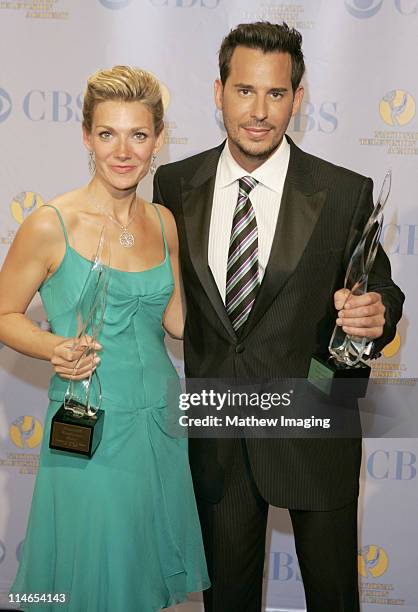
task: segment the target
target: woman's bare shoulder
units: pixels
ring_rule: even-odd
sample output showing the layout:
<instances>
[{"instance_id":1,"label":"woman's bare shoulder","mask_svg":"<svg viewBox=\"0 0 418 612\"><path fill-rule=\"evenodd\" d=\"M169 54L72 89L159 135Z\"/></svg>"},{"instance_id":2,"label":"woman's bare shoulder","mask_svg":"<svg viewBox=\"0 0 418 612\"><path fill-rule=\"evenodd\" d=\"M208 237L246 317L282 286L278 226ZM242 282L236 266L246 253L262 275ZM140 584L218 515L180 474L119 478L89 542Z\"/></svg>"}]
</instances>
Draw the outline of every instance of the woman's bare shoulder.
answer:
<instances>
[{"instance_id":1,"label":"woman's bare shoulder","mask_svg":"<svg viewBox=\"0 0 418 612\"><path fill-rule=\"evenodd\" d=\"M76 214L85 208L85 190L81 188L67 192L56 197L50 200L47 204L51 207L57 208L61 213L62 215L69 216Z\"/></svg>"},{"instance_id":2,"label":"woman's bare shoulder","mask_svg":"<svg viewBox=\"0 0 418 612\"><path fill-rule=\"evenodd\" d=\"M168 244L170 250L176 246L178 241L177 228L176 224L175 219L171 211L163 205L154 203L148 205L153 207L156 207L162 219L164 227L164 230Z\"/></svg>"},{"instance_id":3,"label":"woman's bare shoulder","mask_svg":"<svg viewBox=\"0 0 418 612\"><path fill-rule=\"evenodd\" d=\"M153 203L149 205L157 208L164 222L165 229L169 231L176 231L176 224L175 219L172 213L168 208L161 204L157 203Z\"/></svg>"},{"instance_id":4,"label":"woman's bare shoulder","mask_svg":"<svg viewBox=\"0 0 418 612\"><path fill-rule=\"evenodd\" d=\"M77 197L79 190L75 190L58 196L54 198L30 214L25 220L18 232L28 238L35 237L40 241L62 239L62 228L58 211L64 220L66 226L71 223L77 212Z\"/></svg>"}]
</instances>

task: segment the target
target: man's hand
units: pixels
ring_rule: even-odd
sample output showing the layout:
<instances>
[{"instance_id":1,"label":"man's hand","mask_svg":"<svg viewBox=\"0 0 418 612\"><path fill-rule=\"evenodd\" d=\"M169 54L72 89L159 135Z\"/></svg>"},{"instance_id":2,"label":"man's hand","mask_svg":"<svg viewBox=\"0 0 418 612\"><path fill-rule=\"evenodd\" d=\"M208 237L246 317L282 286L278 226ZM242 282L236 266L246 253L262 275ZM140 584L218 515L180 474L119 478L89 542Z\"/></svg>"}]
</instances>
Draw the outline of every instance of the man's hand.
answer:
<instances>
[{"instance_id":1,"label":"man's hand","mask_svg":"<svg viewBox=\"0 0 418 612\"><path fill-rule=\"evenodd\" d=\"M381 299L381 294L374 292L370 292L359 296L349 295L348 289L342 289L335 292L334 297L334 301L335 307L338 311L337 325L341 326L344 332L353 336L366 337L371 340L379 338L383 333L383 329L385 322L385 307Z\"/></svg>"}]
</instances>

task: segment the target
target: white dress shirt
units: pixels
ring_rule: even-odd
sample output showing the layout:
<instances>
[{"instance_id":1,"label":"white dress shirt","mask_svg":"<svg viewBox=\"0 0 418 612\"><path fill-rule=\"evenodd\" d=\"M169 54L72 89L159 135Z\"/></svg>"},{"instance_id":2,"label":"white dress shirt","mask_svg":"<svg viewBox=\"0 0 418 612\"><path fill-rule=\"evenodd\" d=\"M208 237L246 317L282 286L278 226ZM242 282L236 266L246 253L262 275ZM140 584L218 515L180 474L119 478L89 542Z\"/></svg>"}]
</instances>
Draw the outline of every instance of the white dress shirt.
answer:
<instances>
[{"instance_id":1,"label":"white dress shirt","mask_svg":"<svg viewBox=\"0 0 418 612\"><path fill-rule=\"evenodd\" d=\"M282 142L276 151L259 167L251 173L247 172L236 162L231 153L227 141L221 154L217 169L210 225L208 252L208 262L223 301L225 302L227 264L230 238L234 211L237 203L239 179L245 176L252 176L260 183L250 192L250 198L255 214L258 230L258 256L260 283L263 277L268 261L277 222L284 183L288 167L290 154L290 146L284 136Z\"/></svg>"}]
</instances>

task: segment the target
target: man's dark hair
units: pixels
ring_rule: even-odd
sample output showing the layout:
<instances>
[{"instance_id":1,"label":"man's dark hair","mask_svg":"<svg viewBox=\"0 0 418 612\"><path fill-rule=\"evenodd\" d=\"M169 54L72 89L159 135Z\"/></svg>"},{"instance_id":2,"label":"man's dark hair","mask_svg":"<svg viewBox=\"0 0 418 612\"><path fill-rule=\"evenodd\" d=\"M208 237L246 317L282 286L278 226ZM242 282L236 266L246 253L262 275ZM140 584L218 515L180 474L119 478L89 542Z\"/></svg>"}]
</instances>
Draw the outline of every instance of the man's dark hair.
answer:
<instances>
[{"instance_id":1,"label":"man's dark hair","mask_svg":"<svg viewBox=\"0 0 418 612\"><path fill-rule=\"evenodd\" d=\"M230 71L230 63L232 55L237 46L242 46L254 49L258 49L265 53L276 52L290 53L292 65L291 79L293 92L295 92L300 83L305 70L303 54L301 47L302 41L302 35L295 29L290 27L285 23L279 24L275 24L265 21L260 22L241 24L234 29L223 39L219 53L219 64L220 76L223 87L229 75Z\"/></svg>"}]
</instances>

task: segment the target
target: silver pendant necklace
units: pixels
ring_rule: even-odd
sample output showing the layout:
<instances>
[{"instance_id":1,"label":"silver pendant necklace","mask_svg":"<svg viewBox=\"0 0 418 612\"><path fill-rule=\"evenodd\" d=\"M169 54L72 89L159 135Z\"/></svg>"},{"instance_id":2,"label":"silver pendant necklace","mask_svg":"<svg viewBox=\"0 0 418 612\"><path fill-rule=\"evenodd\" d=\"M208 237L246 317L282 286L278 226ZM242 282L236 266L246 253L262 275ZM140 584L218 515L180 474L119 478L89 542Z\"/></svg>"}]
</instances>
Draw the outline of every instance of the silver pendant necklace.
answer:
<instances>
[{"instance_id":1,"label":"silver pendant necklace","mask_svg":"<svg viewBox=\"0 0 418 612\"><path fill-rule=\"evenodd\" d=\"M123 230L119 237L119 241L121 245L125 248L130 248L134 246L135 240L133 234L127 231L127 226L122 228Z\"/></svg>"},{"instance_id":2,"label":"silver pendant necklace","mask_svg":"<svg viewBox=\"0 0 418 612\"><path fill-rule=\"evenodd\" d=\"M137 206L136 191L130 203L129 208L130 209L135 199L134 212L126 225L121 224L118 220L113 217L105 208L100 206L96 203L96 207L104 214L115 224L119 227L122 231L119 237L119 242L123 248L131 248L135 245L135 240L134 235L130 232L128 230L129 225L131 224L136 214Z\"/></svg>"}]
</instances>

